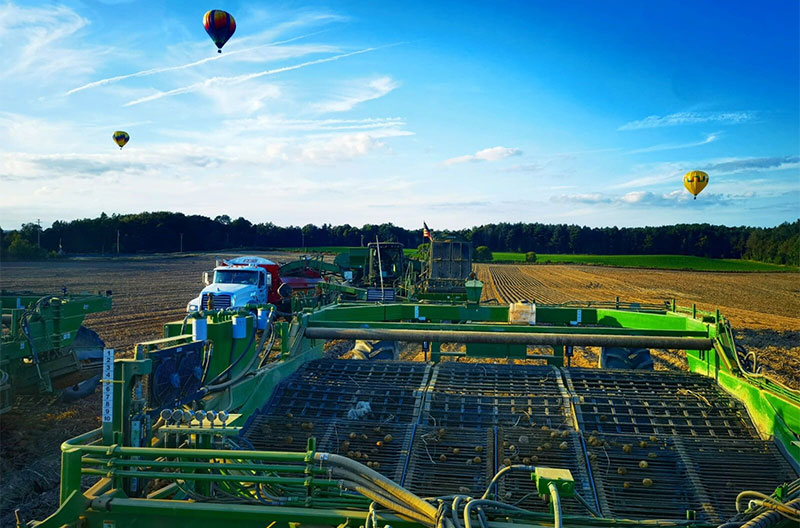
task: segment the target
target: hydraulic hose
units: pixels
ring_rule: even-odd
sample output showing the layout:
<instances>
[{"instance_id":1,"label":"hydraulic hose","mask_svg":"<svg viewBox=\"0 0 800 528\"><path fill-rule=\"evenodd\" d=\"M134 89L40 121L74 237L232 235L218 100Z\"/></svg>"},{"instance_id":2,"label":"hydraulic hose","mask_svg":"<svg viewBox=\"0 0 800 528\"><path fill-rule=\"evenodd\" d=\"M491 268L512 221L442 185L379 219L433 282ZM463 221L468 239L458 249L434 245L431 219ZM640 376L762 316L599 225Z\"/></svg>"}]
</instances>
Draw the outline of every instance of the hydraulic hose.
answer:
<instances>
[{"instance_id":1,"label":"hydraulic hose","mask_svg":"<svg viewBox=\"0 0 800 528\"><path fill-rule=\"evenodd\" d=\"M315 460L333 466L337 466L347 470L372 482L402 502L414 507L428 518L432 520L436 518L437 512L436 508L421 498L396 484L379 473L365 466L346 457L340 455L325 453L315 453Z\"/></svg>"},{"instance_id":2,"label":"hydraulic hose","mask_svg":"<svg viewBox=\"0 0 800 528\"><path fill-rule=\"evenodd\" d=\"M775 505L767 505L762 503L763 507L769 509L757 515L752 519L741 525L741 528L770 528L775 526L785 518L800 523L800 519L776 508ZM798 511L797 507L800 507L800 497L780 505L791 511Z\"/></svg>"},{"instance_id":3,"label":"hydraulic hose","mask_svg":"<svg viewBox=\"0 0 800 528\"><path fill-rule=\"evenodd\" d=\"M347 483L346 488L360 493L385 507L397 512L399 512L427 525L433 525L434 519L429 518L421 512L389 495L375 484L360 476L343 470L333 470L332 475L337 478L340 478L343 483ZM370 494L365 494L364 490L368 490Z\"/></svg>"},{"instance_id":4,"label":"hydraulic hose","mask_svg":"<svg viewBox=\"0 0 800 528\"><path fill-rule=\"evenodd\" d=\"M347 489L354 490L384 507L427 526L434 526L433 521L417 512L409 509L403 505L390 501L384 496L377 493L372 489L360 485L352 481L342 480L342 486Z\"/></svg>"},{"instance_id":5,"label":"hydraulic hose","mask_svg":"<svg viewBox=\"0 0 800 528\"><path fill-rule=\"evenodd\" d=\"M423 512L418 509L415 504L410 504L403 500L391 494L364 476L350 471L346 469L336 467L331 469L332 476L355 483L362 488L366 488L374 494L383 498L382 504L398 504L408 510L414 512L419 518L426 519L426 523L431 524L435 523L435 517L429 517Z\"/></svg>"},{"instance_id":6,"label":"hydraulic hose","mask_svg":"<svg viewBox=\"0 0 800 528\"><path fill-rule=\"evenodd\" d=\"M246 375L250 373L255 362L260 357L257 349L251 359L249 364L235 377L227 381L215 385L211 384L204 387L204 394L215 392L222 390L234 384L240 380ZM263 346L267 330L263 331L261 342L259 346ZM271 315L268 319L268 327L272 329L271 319ZM256 335L254 330L250 343L252 343L252 337ZM249 343L245 351L250 347ZM227 370L233 367L230 365ZM270 334L274 331L270 330ZM215 380L220 377L218 375ZM219 375L225 374L224 372Z\"/></svg>"},{"instance_id":7,"label":"hydraulic hose","mask_svg":"<svg viewBox=\"0 0 800 528\"><path fill-rule=\"evenodd\" d=\"M186 327L188 320L192 315L192 313L188 314L184 317L179 335L184 335Z\"/></svg>"},{"instance_id":8,"label":"hydraulic hose","mask_svg":"<svg viewBox=\"0 0 800 528\"><path fill-rule=\"evenodd\" d=\"M269 343L266 347L265 351L258 365L258 369L262 368L267 362L271 353L274 344L275 338L275 333L274 328L270 328L270 338Z\"/></svg>"},{"instance_id":9,"label":"hydraulic hose","mask_svg":"<svg viewBox=\"0 0 800 528\"><path fill-rule=\"evenodd\" d=\"M206 340L207 352L204 357L203 372L201 379L201 384L205 384L213 355L214 346L213 345L213 341L209 340Z\"/></svg>"},{"instance_id":10,"label":"hydraulic hose","mask_svg":"<svg viewBox=\"0 0 800 528\"><path fill-rule=\"evenodd\" d=\"M486 500L489 496L493 487L504 474L509 471L516 470L531 472L535 471L537 469L533 466L525 465L513 465L504 467L497 472L490 482L480 500Z\"/></svg>"},{"instance_id":11,"label":"hydraulic hose","mask_svg":"<svg viewBox=\"0 0 800 528\"><path fill-rule=\"evenodd\" d=\"M458 510L460 502L467 496L457 495L453 500L451 507L451 512L453 521L455 528L462 528L462 525L458 517Z\"/></svg>"},{"instance_id":12,"label":"hydraulic hose","mask_svg":"<svg viewBox=\"0 0 800 528\"><path fill-rule=\"evenodd\" d=\"M256 333L255 322L253 332L250 337L247 344L239 355L235 361L230 364L221 372L211 380L210 385L218 381L238 365L239 362L243 359L253 342ZM236 344L236 339L232 339L232 344ZM232 348L233 351L233 345Z\"/></svg>"},{"instance_id":13,"label":"hydraulic hose","mask_svg":"<svg viewBox=\"0 0 800 528\"><path fill-rule=\"evenodd\" d=\"M549 482L548 487L551 497L552 504L554 515L554 528L562 528L562 520L561 503L557 488L554 482Z\"/></svg>"}]
</instances>

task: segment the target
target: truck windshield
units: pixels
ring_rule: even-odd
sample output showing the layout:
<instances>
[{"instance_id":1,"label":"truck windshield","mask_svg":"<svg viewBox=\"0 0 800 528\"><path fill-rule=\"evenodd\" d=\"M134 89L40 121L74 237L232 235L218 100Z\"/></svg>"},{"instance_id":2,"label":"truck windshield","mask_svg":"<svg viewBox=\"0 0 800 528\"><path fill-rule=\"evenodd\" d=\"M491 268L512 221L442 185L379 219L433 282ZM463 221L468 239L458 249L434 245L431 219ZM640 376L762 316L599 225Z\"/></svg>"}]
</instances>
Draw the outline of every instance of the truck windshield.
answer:
<instances>
[{"instance_id":1,"label":"truck windshield","mask_svg":"<svg viewBox=\"0 0 800 528\"><path fill-rule=\"evenodd\" d=\"M258 273L254 271L226 270L219 270L215 272L214 283L245 284L256 285L258 280Z\"/></svg>"}]
</instances>

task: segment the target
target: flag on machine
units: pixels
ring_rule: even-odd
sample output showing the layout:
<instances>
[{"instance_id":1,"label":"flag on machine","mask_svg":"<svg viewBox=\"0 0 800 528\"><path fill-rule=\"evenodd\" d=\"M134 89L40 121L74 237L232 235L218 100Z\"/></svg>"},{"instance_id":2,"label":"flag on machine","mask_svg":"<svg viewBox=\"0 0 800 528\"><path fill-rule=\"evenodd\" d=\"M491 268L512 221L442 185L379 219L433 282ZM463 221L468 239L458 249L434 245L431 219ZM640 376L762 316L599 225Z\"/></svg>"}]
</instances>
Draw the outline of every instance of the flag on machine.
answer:
<instances>
[{"instance_id":1,"label":"flag on machine","mask_svg":"<svg viewBox=\"0 0 800 528\"><path fill-rule=\"evenodd\" d=\"M423 232L423 238L427 238L432 241L433 241L430 230L425 222L423 222L424 227Z\"/></svg>"}]
</instances>

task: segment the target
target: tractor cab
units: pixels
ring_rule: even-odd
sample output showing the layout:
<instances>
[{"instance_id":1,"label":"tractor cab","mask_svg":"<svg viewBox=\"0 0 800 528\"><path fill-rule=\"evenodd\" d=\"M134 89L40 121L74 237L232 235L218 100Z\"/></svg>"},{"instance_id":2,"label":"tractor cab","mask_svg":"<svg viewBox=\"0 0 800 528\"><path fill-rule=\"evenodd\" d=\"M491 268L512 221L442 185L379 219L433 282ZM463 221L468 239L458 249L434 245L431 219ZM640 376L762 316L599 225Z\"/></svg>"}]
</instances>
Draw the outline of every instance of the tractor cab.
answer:
<instances>
[{"instance_id":1,"label":"tractor cab","mask_svg":"<svg viewBox=\"0 0 800 528\"><path fill-rule=\"evenodd\" d=\"M394 288L402 278L405 270L405 258L402 244L395 242L375 242L368 244L369 254L369 272L367 278L367 286L381 288Z\"/></svg>"}]
</instances>

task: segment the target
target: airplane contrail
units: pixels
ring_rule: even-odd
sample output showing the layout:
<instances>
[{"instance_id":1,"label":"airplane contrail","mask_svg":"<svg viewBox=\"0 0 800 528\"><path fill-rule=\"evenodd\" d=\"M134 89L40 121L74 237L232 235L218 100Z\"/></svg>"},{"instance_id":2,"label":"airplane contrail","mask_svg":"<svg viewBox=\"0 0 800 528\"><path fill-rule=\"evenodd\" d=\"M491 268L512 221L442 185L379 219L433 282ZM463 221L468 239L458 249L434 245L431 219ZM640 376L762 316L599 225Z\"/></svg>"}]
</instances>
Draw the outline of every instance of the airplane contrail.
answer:
<instances>
[{"instance_id":1,"label":"airplane contrail","mask_svg":"<svg viewBox=\"0 0 800 528\"><path fill-rule=\"evenodd\" d=\"M377 50L383 48L391 46L384 46L367 48L347 53L294 65L248 74L230 77L215 77L196 83L187 86L166 91L160 91L148 96L143 97L129 102L123 105L125 107L131 106L163 98L191 92L210 85L225 82L236 84L261 77L299 69L309 66L338 60L344 58Z\"/></svg>"},{"instance_id":2,"label":"airplane contrail","mask_svg":"<svg viewBox=\"0 0 800 528\"><path fill-rule=\"evenodd\" d=\"M88 89L109 84L130 78L147 76L155 74L189 68L220 59L231 56L252 51L266 47L270 47L288 43L309 37L324 32L323 30L281 41L278 41L270 43L216 55L193 62L181 65L149 69L129 74L121 75L95 81L89 83L69 90L65 95L70 95Z\"/></svg>"}]
</instances>

